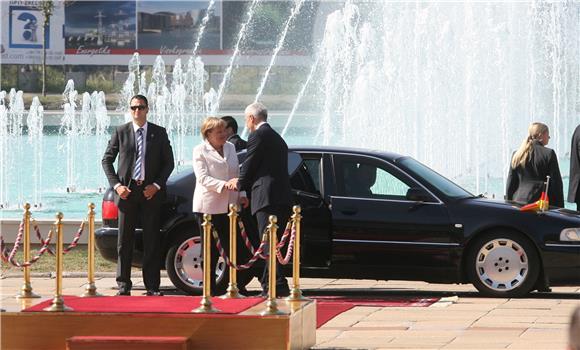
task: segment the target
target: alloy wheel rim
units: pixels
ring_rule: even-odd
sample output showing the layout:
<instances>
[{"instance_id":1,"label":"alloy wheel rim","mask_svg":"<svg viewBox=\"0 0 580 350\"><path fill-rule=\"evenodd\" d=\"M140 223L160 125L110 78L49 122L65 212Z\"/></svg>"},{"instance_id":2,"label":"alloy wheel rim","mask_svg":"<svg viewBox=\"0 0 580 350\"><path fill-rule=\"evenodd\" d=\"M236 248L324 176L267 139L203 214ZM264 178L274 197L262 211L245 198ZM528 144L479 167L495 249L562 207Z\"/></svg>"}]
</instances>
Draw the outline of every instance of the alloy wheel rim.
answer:
<instances>
[{"instance_id":1,"label":"alloy wheel rim","mask_svg":"<svg viewBox=\"0 0 580 350\"><path fill-rule=\"evenodd\" d=\"M516 242L510 239L499 238L490 241L482 246L477 255L475 265L477 276L482 283L492 290L505 292L512 290L520 286L525 280L529 271L529 263L527 255L524 249Z\"/></svg>"},{"instance_id":2,"label":"alloy wheel rim","mask_svg":"<svg viewBox=\"0 0 580 350\"><path fill-rule=\"evenodd\" d=\"M192 237L181 243L177 249L174 259L174 265L177 275L182 282L192 287L201 289L203 286L203 273L202 266L203 260L201 246L199 237ZM224 277L225 262L221 256L220 256L217 261L215 278L218 282Z\"/></svg>"}]
</instances>

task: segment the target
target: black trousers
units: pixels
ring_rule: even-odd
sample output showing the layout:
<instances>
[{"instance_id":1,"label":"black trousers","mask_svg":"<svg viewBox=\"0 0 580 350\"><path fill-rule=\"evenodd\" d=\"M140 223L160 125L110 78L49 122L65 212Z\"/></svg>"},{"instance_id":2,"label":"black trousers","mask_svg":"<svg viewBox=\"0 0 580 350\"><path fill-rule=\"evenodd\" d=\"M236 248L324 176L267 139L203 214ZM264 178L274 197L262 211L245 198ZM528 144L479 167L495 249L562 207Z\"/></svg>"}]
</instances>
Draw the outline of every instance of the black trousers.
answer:
<instances>
[{"instance_id":1,"label":"black trousers","mask_svg":"<svg viewBox=\"0 0 580 350\"><path fill-rule=\"evenodd\" d=\"M211 214L211 222L217 232L223 248L228 256L229 254L229 218L226 212L222 214ZM216 267L219 257L219 253L216 246L216 242L212 234L211 243L211 256L210 271L211 281L210 285L211 295L214 296L218 291L216 287ZM204 230L202 225L204 221L202 213L195 213L196 219L199 226L202 250L202 256L203 258L204 244ZM229 276L227 273L223 278L225 279L224 284L229 280ZM205 270L205 260L202 265Z\"/></svg>"},{"instance_id":2,"label":"black trousers","mask_svg":"<svg viewBox=\"0 0 580 350\"><path fill-rule=\"evenodd\" d=\"M144 186L138 186L134 184L130 186L131 193L126 200L121 199L119 202L119 231L117 247L118 253L117 275L116 279L119 289L125 291L130 291L132 287L131 274L132 259L135 242L135 227L139 222L143 230L143 248L142 275L146 290L159 290L160 282L161 254L160 250L161 244L161 236L159 230L160 203L161 204L160 194L158 192L152 199L147 200L143 194Z\"/></svg>"},{"instance_id":3,"label":"black trousers","mask_svg":"<svg viewBox=\"0 0 580 350\"><path fill-rule=\"evenodd\" d=\"M283 233L291 212L290 206L269 206L259 210L255 214L258 225L258 231L260 238L267 228L269 224L269 216L274 214L277 218L278 232L277 230L278 241ZM284 291L289 289L288 284L283 271L279 262L277 260L276 265L276 285L277 291ZM269 276L268 263L266 262L260 282L264 292L268 292L268 282Z\"/></svg>"}]
</instances>

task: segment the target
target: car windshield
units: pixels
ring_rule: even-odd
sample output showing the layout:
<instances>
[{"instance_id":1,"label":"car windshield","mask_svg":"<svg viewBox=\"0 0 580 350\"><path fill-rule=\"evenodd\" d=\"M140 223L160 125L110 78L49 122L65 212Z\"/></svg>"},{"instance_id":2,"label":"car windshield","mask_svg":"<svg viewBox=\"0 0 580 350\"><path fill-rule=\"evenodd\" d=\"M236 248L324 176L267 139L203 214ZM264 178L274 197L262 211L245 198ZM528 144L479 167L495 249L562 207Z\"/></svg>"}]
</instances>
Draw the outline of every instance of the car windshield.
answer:
<instances>
[{"instance_id":1,"label":"car windshield","mask_svg":"<svg viewBox=\"0 0 580 350\"><path fill-rule=\"evenodd\" d=\"M412 158L408 157L397 159L397 163L401 165L415 177L420 179L430 184L448 197L457 199L474 197L473 195L450 180L439 174L433 170Z\"/></svg>"}]
</instances>

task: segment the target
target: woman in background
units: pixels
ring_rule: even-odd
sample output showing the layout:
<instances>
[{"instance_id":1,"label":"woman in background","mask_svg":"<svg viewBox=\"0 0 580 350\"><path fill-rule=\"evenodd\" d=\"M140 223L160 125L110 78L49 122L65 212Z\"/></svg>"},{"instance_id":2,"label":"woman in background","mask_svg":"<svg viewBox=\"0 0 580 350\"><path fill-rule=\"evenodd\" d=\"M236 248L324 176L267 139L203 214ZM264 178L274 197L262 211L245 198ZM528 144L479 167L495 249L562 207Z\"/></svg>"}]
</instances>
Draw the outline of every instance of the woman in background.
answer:
<instances>
[{"instance_id":1,"label":"woman in background","mask_svg":"<svg viewBox=\"0 0 580 350\"><path fill-rule=\"evenodd\" d=\"M550 175L550 181L548 191L549 202L551 206L564 207L563 194L563 186L557 158L555 153L552 149L545 147L548 143L550 138L548 126L542 123L535 122L530 125L528 131L528 135L524 140L518 150L513 154L510 167L507 183L507 199L528 204L539 200L542 192L545 188L546 177Z\"/></svg>"},{"instance_id":2,"label":"woman in background","mask_svg":"<svg viewBox=\"0 0 580 350\"><path fill-rule=\"evenodd\" d=\"M245 207L249 204L244 192L237 192L234 185L228 181L239 176L239 163L234 145L226 141L225 122L218 117L207 117L201 125L201 134L204 142L196 146L193 151L193 165L196 181L193 199L193 211L196 215L202 237L203 235L203 214L211 214L211 221L219 236L225 251L229 253L229 219L227 215L229 211L229 204L241 204ZM221 293L226 290L216 290L215 270L218 259L218 252L213 241L211 254L212 260L210 264L212 278L211 283L211 294ZM222 286L228 286L225 282Z\"/></svg>"}]
</instances>

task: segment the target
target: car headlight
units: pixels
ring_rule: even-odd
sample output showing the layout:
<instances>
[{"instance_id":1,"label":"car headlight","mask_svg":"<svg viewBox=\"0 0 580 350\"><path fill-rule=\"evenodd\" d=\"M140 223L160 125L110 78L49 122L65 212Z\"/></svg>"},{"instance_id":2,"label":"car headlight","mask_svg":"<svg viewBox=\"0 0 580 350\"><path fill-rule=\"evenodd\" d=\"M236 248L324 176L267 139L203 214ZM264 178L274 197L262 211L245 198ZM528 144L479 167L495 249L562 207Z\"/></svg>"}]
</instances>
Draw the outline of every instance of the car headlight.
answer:
<instances>
[{"instance_id":1,"label":"car headlight","mask_svg":"<svg viewBox=\"0 0 580 350\"><path fill-rule=\"evenodd\" d=\"M560 234L560 241L575 242L580 242L580 228L567 228L563 230L562 230Z\"/></svg>"}]
</instances>

